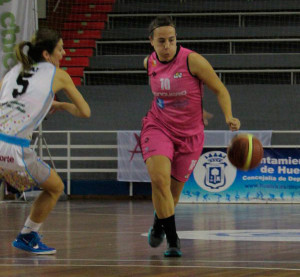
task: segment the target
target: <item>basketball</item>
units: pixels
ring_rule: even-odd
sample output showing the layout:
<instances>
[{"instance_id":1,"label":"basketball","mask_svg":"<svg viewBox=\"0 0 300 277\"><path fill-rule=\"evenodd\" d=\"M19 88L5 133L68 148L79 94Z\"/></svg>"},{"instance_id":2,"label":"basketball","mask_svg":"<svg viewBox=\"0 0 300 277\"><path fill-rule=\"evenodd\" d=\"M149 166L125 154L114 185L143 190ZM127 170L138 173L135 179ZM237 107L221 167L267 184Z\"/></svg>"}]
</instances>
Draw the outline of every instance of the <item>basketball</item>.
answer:
<instances>
[{"instance_id":1,"label":"basketball","mask_svg":"<svg viewBox=\"0 0 300 277\"><path fill-rule=\"evenodd\" d=\"M259 139L254 136L250 134L237 134L231 141L228 147L227 152L227 156L232 165L238 169L247 171L248 170L256 168L260 163L263 157L264 153L263 147Z\"/></svg>"}]
</instances>

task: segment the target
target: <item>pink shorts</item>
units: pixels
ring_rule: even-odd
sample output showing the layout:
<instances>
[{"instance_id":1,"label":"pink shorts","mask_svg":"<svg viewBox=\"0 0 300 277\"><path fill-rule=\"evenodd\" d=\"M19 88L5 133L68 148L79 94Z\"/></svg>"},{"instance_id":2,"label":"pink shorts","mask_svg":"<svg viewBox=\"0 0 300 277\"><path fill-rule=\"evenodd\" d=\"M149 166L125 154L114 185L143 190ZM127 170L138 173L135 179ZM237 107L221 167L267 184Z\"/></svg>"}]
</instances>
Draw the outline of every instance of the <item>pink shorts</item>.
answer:
<instances>
[{"instance_id":1,"label":"pink shorts","mask_svg":"<svg viewBox=\"0 0 300 277\"><path fill-rule=\"evenodd\" d=\"M171 134L167 130L162 128L154 123L144 120L143 122L143 126L140 137L140 141L144 162L150 157L156 155L162 155L168 157L171 162L171 176L178 181L185 183L188 179L194 168L203 150L204 138L204 133L202 133L188 137L178 137Z\"/></svg>"}]
</instances>

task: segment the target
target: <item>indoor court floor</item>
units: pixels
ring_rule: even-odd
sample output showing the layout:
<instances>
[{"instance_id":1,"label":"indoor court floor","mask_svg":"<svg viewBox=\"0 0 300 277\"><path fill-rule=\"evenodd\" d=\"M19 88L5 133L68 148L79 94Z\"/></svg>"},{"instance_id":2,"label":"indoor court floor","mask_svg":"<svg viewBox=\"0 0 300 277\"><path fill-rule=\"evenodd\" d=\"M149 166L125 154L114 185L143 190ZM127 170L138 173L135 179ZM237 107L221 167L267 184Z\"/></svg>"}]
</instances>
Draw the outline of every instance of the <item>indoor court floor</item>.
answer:
<instances>
[{"instance_id":1,"label":"indoor court floor","mask_svg":"<svg viewBox=\"0 0 300 277\"><path fill-rule=\"evenodd\" d=\"M40 232L43 236L43 242L57 249L56 255L37 256L12 248L11 243L21 228L30 210L30 202L21 202L5 201L0 204L1 225L0 230L1 237L0 250L0 276L43 276L67 276L158 276L162 277L183 276L228 276L232 277L257 276L300 276L300 204L179 204L176 209L177 230L180 237L183 255L181 258L163 258L166 243L157 248L150 248L147 243L147 232L153 220L153 208L150 200L71 200L60 201L44 224Z\"/></svg>"}]
</instances>

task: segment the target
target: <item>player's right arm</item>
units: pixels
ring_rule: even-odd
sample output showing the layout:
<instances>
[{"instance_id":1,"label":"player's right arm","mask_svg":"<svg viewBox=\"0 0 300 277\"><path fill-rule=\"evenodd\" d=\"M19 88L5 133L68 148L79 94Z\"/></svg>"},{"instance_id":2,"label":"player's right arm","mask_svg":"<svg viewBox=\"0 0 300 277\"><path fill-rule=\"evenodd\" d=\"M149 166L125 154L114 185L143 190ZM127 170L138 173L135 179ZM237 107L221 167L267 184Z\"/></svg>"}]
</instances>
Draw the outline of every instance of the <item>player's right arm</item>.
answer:
<instances>
[{"instance_id":1,"label":"player's right arm","mask_svg":"<svg viewBox=\"0 0 300 277\"><path fill-rule=\"evenodd\" d=\"M3 81L3 80L4 79L0 80L0 89L1 91Z\"/></svg>"},{"instance_id":2,"label":"player's right arm","mask_svg":"<svg viewBox=\"0 0 300 277\"><path fill-rule=\"evenodd\" d=\"M77 117L83 117L87 118L90 117L91 113L90 107L76 87L68 73L61 69L57 67L53 85L53 92L55 93L61 90L63 90L72 103L54 101L52 107L52 111L60 110L64 110L68 112Z\"/></svg>"}]
</instances>

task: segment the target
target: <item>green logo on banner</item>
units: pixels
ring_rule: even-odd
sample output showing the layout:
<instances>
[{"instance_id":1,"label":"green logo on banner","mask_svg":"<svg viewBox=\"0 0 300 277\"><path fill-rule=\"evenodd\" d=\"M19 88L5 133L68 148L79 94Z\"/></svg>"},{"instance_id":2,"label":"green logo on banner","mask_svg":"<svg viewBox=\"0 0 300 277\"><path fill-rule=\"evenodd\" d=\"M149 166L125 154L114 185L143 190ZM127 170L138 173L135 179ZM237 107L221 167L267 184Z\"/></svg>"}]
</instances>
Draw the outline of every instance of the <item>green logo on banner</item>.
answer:
<instances>
[{"instance_id":1,"label":"green logo on banner","mask_svg":"<svg viewBox=\"0 0 300 277\"><path fill-rule=\"evenodd\" d=\"M10 0L0 0L0 5L4 5L2 4L12 1Z\"/></svg>"},{"instance_id":2,"label":"green logo on banner","mask_svg":"<svg viewBox=\"0 0 300 277\"><path fill-rule=\"evenodd\" d=\"M7 12L3 12L5 13L0 14L0 24L1 29L4 28L1 32L1 40L3 47L3 51L2 62L3 66L7 69L14 64L15 64L16 60L14 53L14 49L16 42L16 34L20 32L20 27L16 25L15 17L13 13Z\"/></svg>"}]
</instances>

